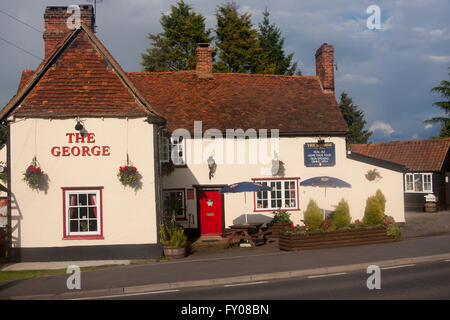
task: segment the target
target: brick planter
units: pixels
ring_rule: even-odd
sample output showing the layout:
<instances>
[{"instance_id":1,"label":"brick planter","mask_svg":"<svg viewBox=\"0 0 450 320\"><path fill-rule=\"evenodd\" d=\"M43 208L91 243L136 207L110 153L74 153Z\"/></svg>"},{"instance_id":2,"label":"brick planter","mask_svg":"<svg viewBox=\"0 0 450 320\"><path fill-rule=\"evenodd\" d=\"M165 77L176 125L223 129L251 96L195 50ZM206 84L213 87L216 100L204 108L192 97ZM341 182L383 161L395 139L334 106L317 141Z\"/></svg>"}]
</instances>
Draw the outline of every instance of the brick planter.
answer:
<instances>
[{"instance_id":1,"label":"brick planter","mask_svg":"<svg viewBox=\"0 0 450 320\"><path fill-rule=\"evenodd\" d=\"M280 231L283 230L285 226L290 226L290 224L286 224L277 223L273 224L268 224L267 232L268 231L272 232L269 236L268 234L268 238L275 239L279 238Z\"/></svg>"},{"instance_id":2,"label":"brick planter","mask_svg":"<svg viewBox=\"0 0 450 320\"><path fill-rule=\"evenodd\" d=\"M351 246L390 242L396 241L395 238L386 234L386 228L382 226L378 227L370 227L345 230L337 230L325 232L312 232L307 235L295 234L286 235L282 234L279 237L279 249L289 251L303 250L338 247Z\"/></svg>"}]
</instances>

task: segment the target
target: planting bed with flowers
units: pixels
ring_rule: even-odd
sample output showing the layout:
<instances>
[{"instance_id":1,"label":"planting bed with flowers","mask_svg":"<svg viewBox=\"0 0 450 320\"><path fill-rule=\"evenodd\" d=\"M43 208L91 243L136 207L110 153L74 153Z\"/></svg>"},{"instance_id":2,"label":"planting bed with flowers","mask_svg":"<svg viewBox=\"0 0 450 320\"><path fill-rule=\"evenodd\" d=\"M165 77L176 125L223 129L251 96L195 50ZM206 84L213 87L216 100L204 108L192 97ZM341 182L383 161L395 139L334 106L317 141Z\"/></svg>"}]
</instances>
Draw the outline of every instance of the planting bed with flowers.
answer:
<instances>
[{"instance_id":1,"label":"planting bed with flowers","mask_svg":"<svg viewBox=\"0 0 450 320\"><path fill-rule=\"evenodd\" d=\"M371 197L367 200L365 213L363 219L350 222L351 218L349 211L348 205L345 200L341 200L334 213L331 217L323 221L321 211L313 200L308 206L305 212L304 226L294 226L293 224L284 227L279 237L279 249L289 251L349 246L369 244L391 242L398 240L400 236L400 228L393 218L384 214L385 201L381 193L377 196Z\"/></svg>"}]
</instances>

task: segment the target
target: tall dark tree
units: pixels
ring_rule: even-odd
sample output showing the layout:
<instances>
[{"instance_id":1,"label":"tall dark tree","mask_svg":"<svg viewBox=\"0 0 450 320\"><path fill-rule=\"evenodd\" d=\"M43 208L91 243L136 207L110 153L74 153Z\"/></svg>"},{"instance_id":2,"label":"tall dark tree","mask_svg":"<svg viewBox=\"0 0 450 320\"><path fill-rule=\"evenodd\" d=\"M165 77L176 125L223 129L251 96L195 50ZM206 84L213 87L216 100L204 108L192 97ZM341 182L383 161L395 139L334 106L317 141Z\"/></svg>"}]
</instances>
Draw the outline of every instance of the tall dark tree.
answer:
<instances>
[{"instance_id":1,"label":"tall dark tree","mask_svg":"<svg viewBox=\"0 0 450 320\"><path fill-rule=\"evenodd\" d=\"M251 16L248 12L243 13L239 13L237 4L234 2L229 2L219 6L216 12L217 23L216 32L216 43L218 50L219 61L214 66L214 70L218 72L229 72L250 73L256 69L261 50L258 40L258 30L254 28L251 22Z\"/></svg>"},{"instance_id":2,"label":"tall dark tree","mask_svg":"<svg viewBox=\"0 0 450 320\"><path fill-rule=\"evenodd\" d=\"M151 71L155 72L166 71L189 70L195 69L196 47L198 43L211 43L212 37L210 36L211 30L205 28L205 18L200 14L196 14L190 5L186 4L183 0L179 0L176 5L171 5L171 12L167 15L163 13L160 22L164 32L157 34L149 34L147 38L151 40L152 47L146 50L147 53L142 54L142 64L144 71Z\"/></svg>"},{"instance_id":3,"label":"tall dark tree","mask_svg":"<svg viewBox=\"0 0 450 320\"><path fill-rule=\"evenodd\" d=\"M301 71L297 69L297 62L292 62L294 52L286 56L283 47L285 38L281 36L281 31L275 24L271 24L269 18L269 12L266 8L263 14L263 20L259 25L259 34L258 39L262 50L261 55L260 62L257 66L255 73L270 74L292 75L296 74L301 76Z\"/></svg>"},{"instance_id":4,"label":"tall dark tree","mask_svg":"<svg viewBox=\"0 0 450 320\"><path fill-rule=\"evenodd\" d=\"M444 111L445 115L441 117L434 117L430 119L425 121L425 123L433 124L437 123L441 123L441 129L439 137L450 137L450 117L449 119L450 113L450 81L444 80L440 82L440 85L435 87L431 89L431 92L435 92L440 94L444 101L439 101L432 104L440 108ZM449 75L450 77L450 72Z\"/></svg>"},{"instance_id":5,"label":"tall dark tree","mask_svg":"<svg viewBox=\"0 0 450 320\"><path fill-rule=\"evenodd\" d=\"M352 98L348 96L348 94L344 92L341 92L339 107L349 128L350 133L347 137L347 144L367 144L372 132L364 129L367 122L364 119L364 113L360 110L358 106L353 104Z\"/></svg>"}]
</instances>

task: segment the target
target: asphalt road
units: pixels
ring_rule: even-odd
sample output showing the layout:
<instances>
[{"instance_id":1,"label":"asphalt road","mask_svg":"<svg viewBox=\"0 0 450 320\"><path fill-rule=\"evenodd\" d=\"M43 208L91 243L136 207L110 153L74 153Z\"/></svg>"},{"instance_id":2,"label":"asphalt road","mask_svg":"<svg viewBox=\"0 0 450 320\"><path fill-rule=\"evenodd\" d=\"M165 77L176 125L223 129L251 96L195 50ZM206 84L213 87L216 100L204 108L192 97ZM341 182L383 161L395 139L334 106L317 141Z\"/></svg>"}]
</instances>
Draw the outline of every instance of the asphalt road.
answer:
<instances>
[{"instance_id":1,"label":"asphalt road","mask_svg":"<svg viewBox=\"0 0 450 320\"><path fill-rule=\"evenodd\" d=\"M133 300L274 300L330 299L334 300L341 299L387 299L391 300L424 299L450 299L450 260L427 263L423 263L382 268L380 274L380 280L381 288L369 290L367 286L367 279L372 275L365 272L355 272L324 275L284 280L262 281L258 282L185 289L117 296L101 297L97 299Z\"/></svg>"}]
</instances>

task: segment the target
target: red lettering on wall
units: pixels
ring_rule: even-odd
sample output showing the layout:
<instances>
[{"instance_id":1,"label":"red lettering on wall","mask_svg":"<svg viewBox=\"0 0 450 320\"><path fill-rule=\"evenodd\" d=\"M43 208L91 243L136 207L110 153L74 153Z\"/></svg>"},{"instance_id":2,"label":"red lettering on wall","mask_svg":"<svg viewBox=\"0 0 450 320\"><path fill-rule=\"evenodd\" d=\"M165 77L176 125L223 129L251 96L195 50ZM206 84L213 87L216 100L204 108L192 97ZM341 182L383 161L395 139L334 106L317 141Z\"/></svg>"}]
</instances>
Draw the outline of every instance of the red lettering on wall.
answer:
<instances>
[{"instance_id":1,"label":"red lettering on wall","mask_svg":"<svg viewBox=\"0 0 450 320\"><path fill-rule=\"evenodd\" d=\"M95 134L93 133L88 133L87 136L87 143L95 143Z\"/></svg>"},{"instance_id":2,"label":"red lettering on wall","mask_svg":"<svg viewBox=\"0 0 450 320\"><path fill-rule=\"evenodd\" d=\"M54 156L60 156L60 148L56 146L51 149L51 154Z\"/></svg>"},{"instance_id":3,"label":"red lettering on wall","mask_svg":"<svg viewBox=\"0 0 450 320\"><path fill-rule=\"evenodd\" d=\"M85 146L83 146L82 149L82 156L90 156L89 149L89 147Z\"/></svg>"},{"instance_id":4,"label":"red lettering on wall","mask_svg":"<svg viewBox=\"0 0 450 320\"><path fill-rule=\"evenodd\" d=\"M101 150L100 146L96 146L92 147L91 151L93 156L99 156L101 152ZM96 149L99 151L94 150Z\"/></svg>"},{"instance_id":5,"label":"red lettering on wall","mask_svg":"<svg viewBox=\"0 0 450 320\"><path fill-rule=\"evenodd\" d=\"M76 137L75 142L77 143L81 142L82 143L86 142L84 140L84 135L80 134L81 133L76 133L75 135Z\"/></svg>"},{"instance_id":6,"label":"red lettering on wall","mask_svg":"<svg viewBox=\"0 0 450 320\"><path fill-rule=\"evenodd\" d=\"M62 149L62 156L68 156L70 155L69 148L68 146L63 146Z\"/></svg>"},{"instance_id":7,"label":"red lettering on wall","mask_svg":"<svg viewBox=\"0 0 450 320\"><path fill-rule=\"evenodd\" d=\"M71 148L71 152L73 156L79 156L80 154L80 150L78 146L75 146Z\"/></svg>"},{"instance_id":8,"label":"red lettering on wall","mask_svg":"<svg viewBox=\"0 0 450 320\"><path fill-rule=\"evenodd\" d=\"M73 133L66 133L66 136L70 137L69 138L68 143L72 143L72 139L75 134Z\"/></svg>"},{"instance_id":9,"label":"red lettering on wall","mask_svg":"<svg viewBox=\"0 0 450 320\"><path fill-rule=\"evenodd\" d=\"M110 156L110 147L108 146L102 146L102 156Z\"/></svg>"},{"instance_id":10,"label":"red lettering on wall","mask_svg":"<svg viewBox=\"0 0 450 320\"><path fill-rule=\"evenodd\" d=\"M50 151L53 156L57 157L61 156L65 157L72 156L78 157L79 156L111 156L111 151L110 146L97 146L99 145L91 146L74 146L73 147L67 146L53 146ZM67 133L65 134L68 139L68 143L95 143L95 133L89 133L85 134L77 133Z\"/></svg>"}]
</instances>

